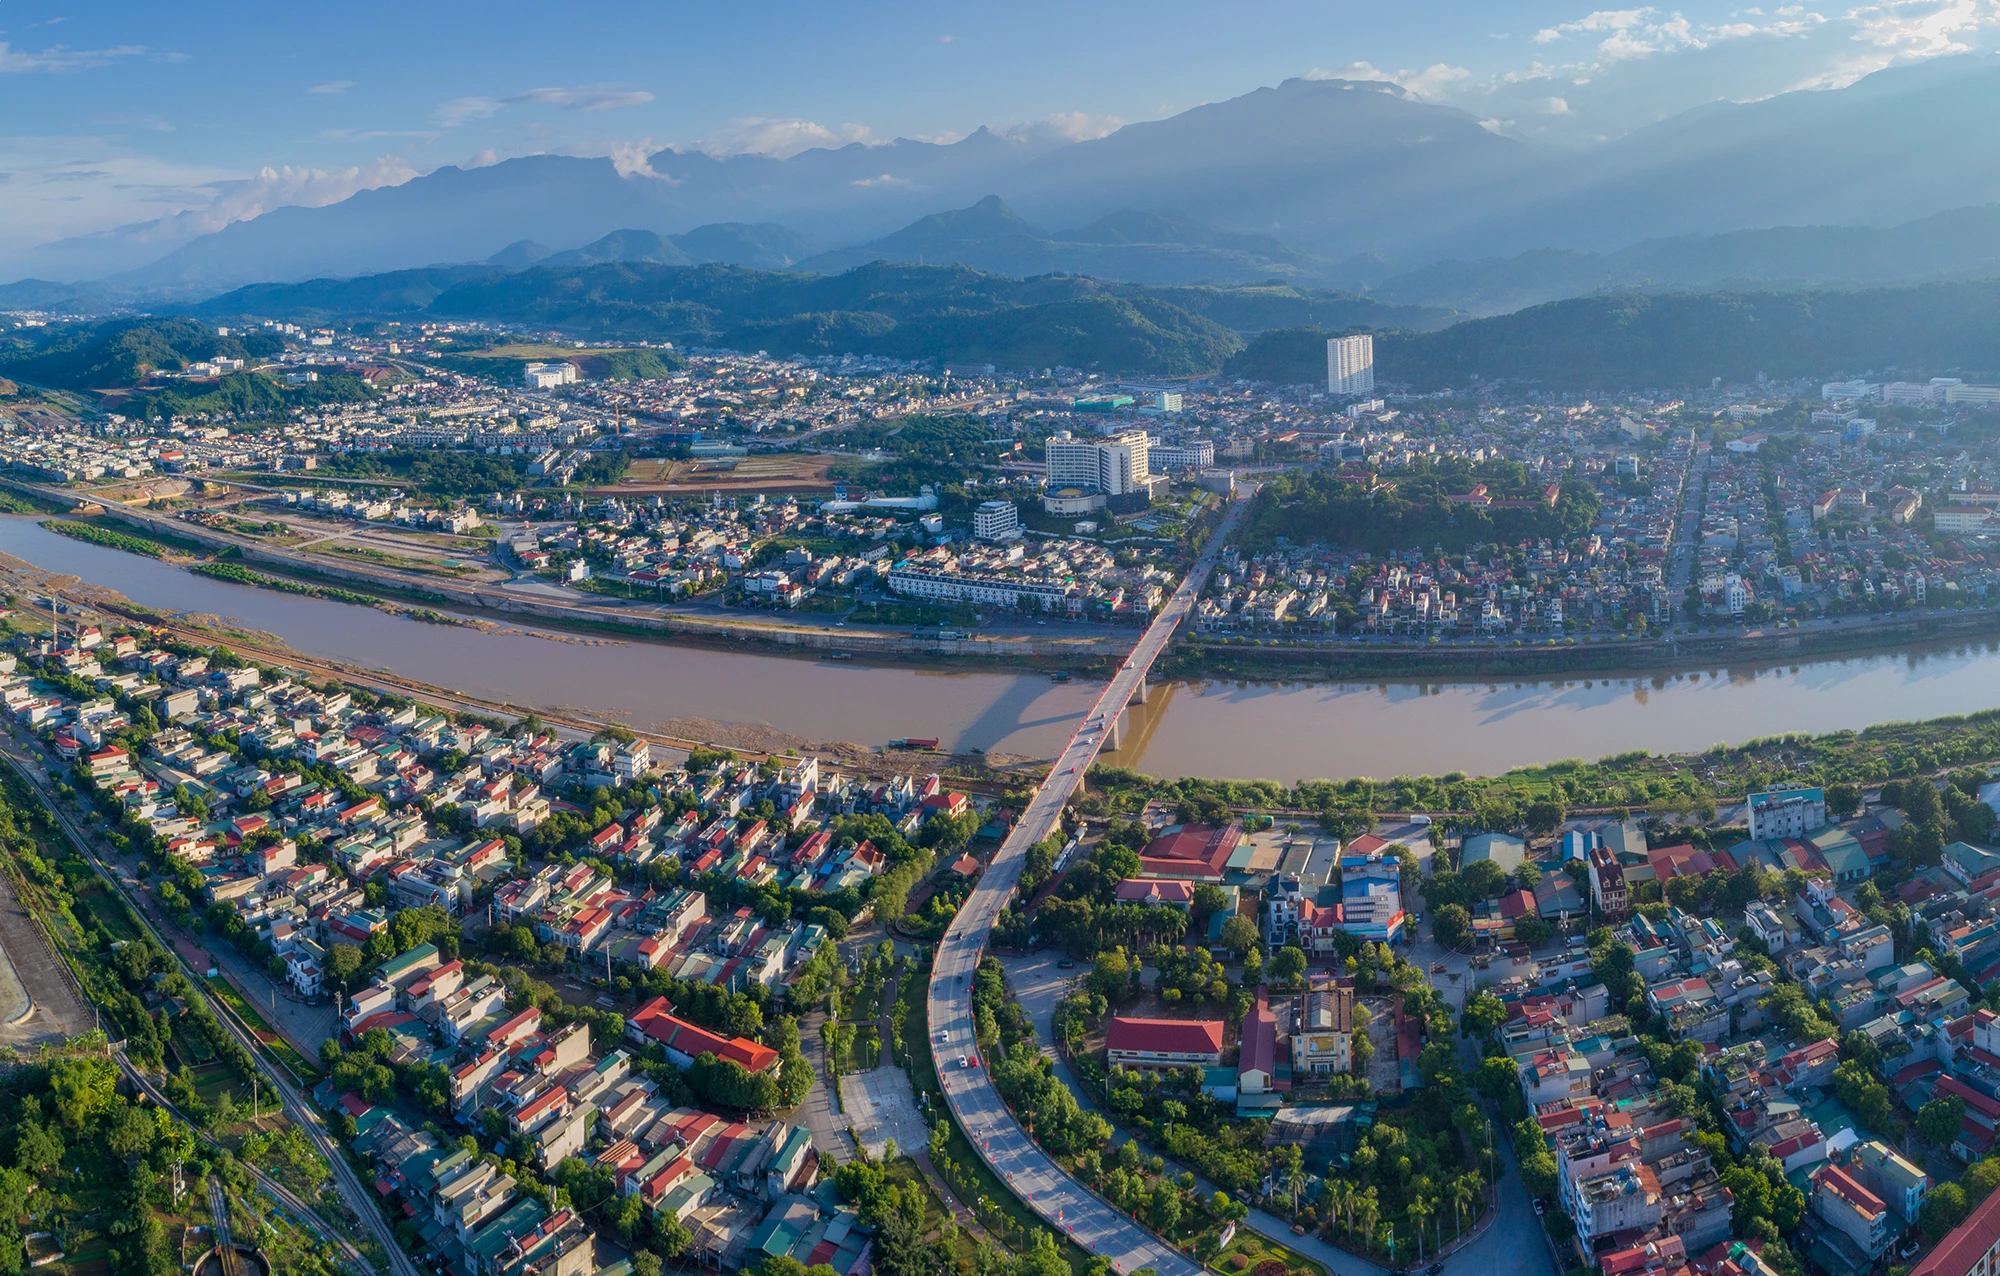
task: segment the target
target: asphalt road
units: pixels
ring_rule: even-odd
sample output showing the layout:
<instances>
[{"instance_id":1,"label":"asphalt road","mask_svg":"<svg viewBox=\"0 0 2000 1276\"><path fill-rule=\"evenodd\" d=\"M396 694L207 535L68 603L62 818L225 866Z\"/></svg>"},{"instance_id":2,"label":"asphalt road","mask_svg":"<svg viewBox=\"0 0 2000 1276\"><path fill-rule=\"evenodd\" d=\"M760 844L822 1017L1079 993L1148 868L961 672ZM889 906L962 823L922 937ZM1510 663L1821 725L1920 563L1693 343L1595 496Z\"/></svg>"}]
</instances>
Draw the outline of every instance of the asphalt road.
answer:
<instances>
[{"instance_id":1,"label":"asphalt road","mask_svg":"<svg viewBox=\"0 0 2000 1276\"><path fill-rule=\"evenodd\" d=\"M1248 489L1242 492L1193 568L1133 649L1055 763L1015 827L957 915L940 946L929 990L929 1020L934 1036L931 1043L947 1102L979 1155L1024 1203L1091 1253L1104 1257L1119 1274L1151 1266L1162 1276L1194 1276L1203 1268L1089 1192L1035 1145L1008 1110L976 1053L971 1002L971 979L998 914L1014 888L1029 848L1058 827L1062 810L1107 741L1112 723L1137 691L1152 664L1195 603L1216 558L1248 507Z\"/></svg>"}]
</instances>

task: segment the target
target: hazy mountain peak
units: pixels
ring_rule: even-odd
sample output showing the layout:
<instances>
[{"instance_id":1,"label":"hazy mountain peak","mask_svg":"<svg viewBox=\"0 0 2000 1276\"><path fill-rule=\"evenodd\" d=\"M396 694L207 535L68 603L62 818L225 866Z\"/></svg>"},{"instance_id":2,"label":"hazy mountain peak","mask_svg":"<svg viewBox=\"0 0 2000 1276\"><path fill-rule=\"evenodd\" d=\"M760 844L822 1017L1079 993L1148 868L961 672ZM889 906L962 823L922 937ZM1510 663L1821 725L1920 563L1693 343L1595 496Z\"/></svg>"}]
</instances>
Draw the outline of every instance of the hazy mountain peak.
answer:
<instances>
[{"instance_id":1,"label":"hazy mountain peak","mask_svg":"<svg viewBox=\"0 0 2000 1276\"><path fill-rule=\"evenodd\" d=\"M554 250L536 241L523 239L515 242L488 257L485 264L511 269L522 269L552 255Z\"/></svg>"}]
</instances>

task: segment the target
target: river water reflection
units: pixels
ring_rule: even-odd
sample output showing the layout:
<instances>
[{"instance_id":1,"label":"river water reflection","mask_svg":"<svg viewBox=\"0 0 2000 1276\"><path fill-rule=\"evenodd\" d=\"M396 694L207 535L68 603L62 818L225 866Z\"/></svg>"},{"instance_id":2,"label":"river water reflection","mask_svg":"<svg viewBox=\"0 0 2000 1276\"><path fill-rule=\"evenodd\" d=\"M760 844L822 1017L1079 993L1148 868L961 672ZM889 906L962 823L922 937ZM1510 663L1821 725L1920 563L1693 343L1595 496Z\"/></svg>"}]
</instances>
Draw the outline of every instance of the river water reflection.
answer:
<instances>
[{"instance_id":1,"label":"river water reflection","mask_svg":"<svg viewBox=\"0 0 2000 1276\"><path fill-rule=\"evenodd\" d=\"M1644 677L1488 682L1253 684L1201 681L1159 688L1148 705L1133 709L1124 749L1104 759L1165 775L1296 778L1498 771L1528 763L1641 749L1676 751L1790 731L1821 731L2000 707L2000 645L1984 642L1928 653L1871 656L1775 668L1705 671ZM403 620L369 608L307 599L201 578L146 558L59 537L26 518L0 518L0 550L52 571L73 574L162 610L216 613L277 635L303 653L381 669L483 698L550 709L581 707L650 728L684 717L769 726L799 737L874 745L905 736L938 737L947 747L1052 757L1099 691L1094 683L1057 684L1035 674L950 673L735 653L636 641L604 646L554 642L527 632L493 634Z\"/></svg>"}]
</instances>

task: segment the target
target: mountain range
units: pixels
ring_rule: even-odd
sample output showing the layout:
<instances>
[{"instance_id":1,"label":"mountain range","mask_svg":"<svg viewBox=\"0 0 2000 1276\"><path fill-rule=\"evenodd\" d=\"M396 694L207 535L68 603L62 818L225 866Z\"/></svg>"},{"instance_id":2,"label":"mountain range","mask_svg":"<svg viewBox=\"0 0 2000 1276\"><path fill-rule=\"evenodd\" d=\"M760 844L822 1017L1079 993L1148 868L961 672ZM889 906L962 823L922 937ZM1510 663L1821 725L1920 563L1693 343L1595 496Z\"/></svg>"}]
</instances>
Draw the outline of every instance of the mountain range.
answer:
<instances>
[{"instance_id":1,"label":"mountain range","mask_svg":"<svg viewBox=\"0 0 2000 1276\"><path fill-rule=\"evenodd\" d=\"M1791 92L1753 103L1716 103L1582 151L1559 151L1505 135L1468 112L1422 100L1387 82L1301 78L1080 142L978 131L952 144L910 141L809 150L785 159L662 149L638 163L542 154L471 168L450 167L319 208L285 207L186 241L159 256L157 224L53 243L40 257L67 285L31 278L0 289L0 306L102 306L196 300L249 284L374 276L444 267L516 271L544 264L728 265L834 273L868 262L947 263L1021 277L1058 273L1157 285L1279 282L1482 314L1589 292L1904 284L1989 274L2000 249L2000 60L1966 55L1878 71L1843 89Z\"/></svg>"}]
</instances>

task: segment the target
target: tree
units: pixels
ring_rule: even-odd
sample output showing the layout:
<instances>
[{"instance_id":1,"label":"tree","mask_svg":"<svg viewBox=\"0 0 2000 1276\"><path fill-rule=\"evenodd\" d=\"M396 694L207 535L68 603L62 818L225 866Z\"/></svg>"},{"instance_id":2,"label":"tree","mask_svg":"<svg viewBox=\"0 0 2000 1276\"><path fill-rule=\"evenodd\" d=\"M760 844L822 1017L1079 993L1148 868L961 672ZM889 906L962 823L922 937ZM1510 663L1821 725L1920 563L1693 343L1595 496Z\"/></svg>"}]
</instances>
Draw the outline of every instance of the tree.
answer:
<instances>
[{"instance_id":1,"label":"tree","mask_svg":"<svg viewBox=\"0 0 2000 1276\"><path fill-rule=\"evenodd\" d=\"M1506 885L1508 875L1499 865L1491 860L1478 860L1462 868L1458 876L1470 897L1475 900L1491 898L1499 894Z\"/></svg>"},{"instance_id":2,"label":"tree","mask_svg":"<svg viewBox=\"0 0 2000 1276\"><path fill-rule=\"evenodd\" d=\"M1256 925L1250 918L1237 914L1225 921L1221 934L1221 943L1240 959L1257 946L1261 938Z\"/></svg>"},{"instance_id":3,"label":"tree","mask_svg":"<svg viewBox=\"0 0 2000 1276\"><path fill-rule=\"evenodd\" d=\"M1471 916L1467 909L1457 904L1448 904L1433 911L1432 917L1433 935L1440 944L1453 949L1465 947L1472 938Z\"/></svg>"},{"instance_id":4,"label":"tree","mask_svg":"<svg viewBox=\"0 0 2000 1276\"><path fill-rule=\"evenodd\" d=\"M1170 1237L1181 1219L1182 1208L1178 1191L1172 1184L1162 1181L1154 1188L1148 1207L1148 1216L1154 1230Z\"/></svg>"},{"instance_id":5,"label":"tree","mask_svg":"<svg viewBox=\"0 0 2000 1276\"><path fill-rule=\"evenodd\" d=\"M1918 1225L1932 1241L1940 1240L1963 1220L1968 1210L1966 1194L1958 1183L1949 1181L1933 1187L1919 1212Z\"/></svg>"},{"instance_id":6,"label":"tree","mask_svg":"<svg viewBox=\"0 0 2000 1276\"><path fill-rule=\"evenodd\" d=\"M1225 909L1229 903L1229 897L1221 887L1211 883L1203 883L1194 887L1190 907L1192 916L1199 921Z\"/></svg>"},{"instance_id":7,"label":"tree","mask_svg":"<svg viewBox=\"0 0 2000 1276\"><path fill-rule=\"evenodd\" d=\"M1554 833L1567 817L1567 811L1560 802L1544 799L1529 804L1522 815L1527 832L1544 838Z\"/></svg>"},{"instance_id":8,"label":"tree","mask_svg":"<svg viewBox=\"0 0 2000 1276\"><path fill-rule=\"evenodd\" d=\"M334 943L327 951L329 980L344 990L359 972L363 963L363 952L358 946L344 943Z\"/></svg>"},{"instance_id":9,"label":"tree","mask_svg":"<svg viewBox=\"0 0 2000 1276\"><path fill-rule=\"evenodd\" d=\"M1965 1101L1957 1096L1949 1095L1932 1099L1919 1110L1915 1124L1916 1131L1929 1142L1938 1147L1947 1148L1956 1140L1960 1132L1965 1112Z\"/></svg>"},{"instance_id":10,"label":"tree","mask_svg":"<svg viewBox=\"0 0 2000 1276\"><path fill-rule=\"evenodd\" d=\"M1512 1060L1505 1056L1492 1056L1482 1060L1473 1073L1472 1082L1474 1089L1490 1101L1498 1103L1521 1086L1519 1072Z\"/></svg>"},{"instance_id":11,"label":"tree","mask_svg":"<svg viewBox=\"0 0 2000 1276\"><path fill-rule=\"evenodd\" d=\"M678 1258L692 1243L692 1236L672 1212L661 1212L654 1216L654 1244L667 1258Z\"/></svg>"},{"instance_id":12,"label":"tree","mask_svg":"<svg viewBox=\"0 0 2000 1276\"><path fill-rule=\"evenodd\" d=\"M1300 948L1289 945L1280 949L1274 956L1269 966L1268 977L1272 982L1282 987L1294 987L1302 982L1307 968L1307 958Z\"/></svg>"},{"instance_id":13,"label":"tree","mask_svg":"<svg viewBox=\"0 0 2000 1276\"><path fill-rule=\"evenodd\" d=\"M1838 783L1827 787L1824 795L1828 813L1840 818L1852 816L1861 809L1863 802L1863 793L1859 786L1849 783Z\"/></svg>"},{"instance_id":14,"label":"tree","mask_svg":"<svg viewBox=\"0 0 2000 1276\"><path fill-rule=\"evenodd\" d=\"M1506 1020L1508 1012L1505 1003L1491 993L1482 991L1473 995L1467 1002L1461 1014L1460 1021L1462 1035L1481 1040L1489 1039Z\"/></svg>"}]
</instances>

